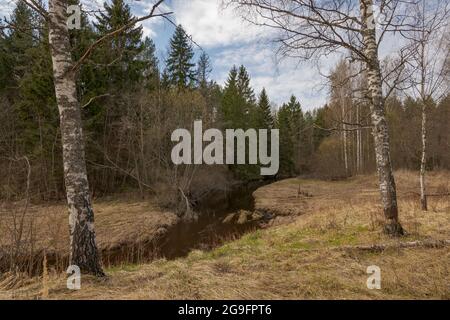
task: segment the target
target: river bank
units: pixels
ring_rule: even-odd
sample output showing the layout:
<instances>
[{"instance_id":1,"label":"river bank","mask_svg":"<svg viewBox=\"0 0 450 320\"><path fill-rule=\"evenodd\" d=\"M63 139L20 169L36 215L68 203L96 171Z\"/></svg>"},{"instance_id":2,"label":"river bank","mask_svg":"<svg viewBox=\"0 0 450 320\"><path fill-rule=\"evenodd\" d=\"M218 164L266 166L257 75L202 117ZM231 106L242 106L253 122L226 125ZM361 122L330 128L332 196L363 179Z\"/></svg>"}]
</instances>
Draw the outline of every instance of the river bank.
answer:
<instances>
[{"instance_id":1,"label":"river bank","mask_svg":"<svg viewBox=\"0 0 450 320\"><path fill-rule=\"evenodd\" d=\"M430 210L426 213L421 211L417 196L413 193L416 186L417 176L412 172L398 172L400 220L408 234L400 239L391 239L382 233L380 223L382 219L377 190L377 183L374 175L356 177L343 181L334 182L305 179L288 179L258 188L253 194L255 198L254 211L272 211L276 209L277 214L267 223L266 228L250 231L211 250L194 249L184 256L174 259L158 259L150 263L117 265L106 269L109 278L102 281L90 276L82 276L81 290L73 291L66 289L66 274L50 272L48 279L39 278L29 279L24 285L0 292L0 298L31 299L41 298L56 299L418 299L450 299L450 247L441 241L450 239L450 200L448 196L430 197ZM436 193L448 188L449 172L430 173L428 181L430 192ZM381 290L372 290L367 287L367 268L375 265L381 269ZM48 296L42 297L42 287L48 288Z\"/></svg>"}]
</instances>

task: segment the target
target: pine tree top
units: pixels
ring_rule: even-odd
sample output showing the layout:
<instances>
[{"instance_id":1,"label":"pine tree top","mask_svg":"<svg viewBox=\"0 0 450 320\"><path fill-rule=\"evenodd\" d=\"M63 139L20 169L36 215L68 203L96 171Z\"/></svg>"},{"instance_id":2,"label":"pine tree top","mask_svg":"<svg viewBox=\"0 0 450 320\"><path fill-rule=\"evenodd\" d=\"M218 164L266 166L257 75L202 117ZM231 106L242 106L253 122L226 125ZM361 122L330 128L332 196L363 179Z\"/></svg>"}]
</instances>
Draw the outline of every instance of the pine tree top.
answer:
<instances>
[{"instance_id":1,"label":"pine tree top","mask_svg":"<svg viewBox=\"0 0 450 320\"><path fill-rule=\"evenodd\" d=\"M194 55L194 51L190 40L182 26L183 25L178 25L170 42L169 56L166 62L167 70L171 84L179 88L186 88L192 85L196 79L194 69L195 65L192 61Z\"/></svg>"}]
</instances>

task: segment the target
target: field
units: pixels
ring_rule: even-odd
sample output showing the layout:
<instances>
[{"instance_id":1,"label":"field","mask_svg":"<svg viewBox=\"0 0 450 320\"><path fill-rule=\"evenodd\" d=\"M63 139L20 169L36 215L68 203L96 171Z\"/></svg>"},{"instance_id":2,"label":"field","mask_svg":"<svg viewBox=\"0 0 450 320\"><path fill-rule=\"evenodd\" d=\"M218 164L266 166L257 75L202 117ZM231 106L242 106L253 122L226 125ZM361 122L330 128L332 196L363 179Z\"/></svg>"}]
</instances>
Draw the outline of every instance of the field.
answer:
<instances>
[{"instance_id":1,"label":"field","mask_svg":"<svg viewBox=\"0 0 450 320\"><path fill-rule=\"evenodd\" d=\"M82 276L82 290L71 291L66 288L66 275L50 269L47 277L22 278L18 286L12 274L4 274L0 280L0 298L33 299L291 299L431 299L450 299L450 197L438 194L449 194L450 172L431 172L428 181L430 197L429 212L420 211L417 193L418 178L415 173L400 170L396 174L401 222L408 234L400 239L393 239L382 234L382 220L375 175L360 176L337 182L303 179L287 179L263 187L254 192L256 210L277 216L262 228L209 251L194 250L186 257L170 260L160 259L144 264L123 263L106 269L109 278L100 280L90 276ZM117 202L108 204L108 210L99 210L97 225L100 243L112 245L107 239L108 226L123 226L134 230L139 223L130 223L129 219L142 217L139 213L131 214L132 210L144 209L148 206ZM366 283L368 276L366 267L375 265L381 268L381 290L368 289ZM107 211L111 217L102 216Z\"/></svg>"}]
</instances>

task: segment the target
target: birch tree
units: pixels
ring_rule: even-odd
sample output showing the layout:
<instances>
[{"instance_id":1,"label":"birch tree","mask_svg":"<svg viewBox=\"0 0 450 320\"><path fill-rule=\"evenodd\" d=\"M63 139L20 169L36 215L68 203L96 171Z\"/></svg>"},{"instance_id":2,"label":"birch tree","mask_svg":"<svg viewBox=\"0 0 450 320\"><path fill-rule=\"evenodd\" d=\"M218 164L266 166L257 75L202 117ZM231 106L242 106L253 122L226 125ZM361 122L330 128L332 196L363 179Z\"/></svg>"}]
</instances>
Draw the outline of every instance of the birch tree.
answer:
<instances>
[{"instance_id":1,"label":"birch tree","mask_svg":"<svg viewBox=\"0 0 450 320\"><path fill-rule=\"evenodd\" d=\"M275 43L279 45L278 53L282 55L306 60L331 54L340 51L350 52L353 59L363 63L368 85L372 127L372 132L375 143L376 164L379 181L379 187L383 209L386 220L384 231L389 235L398 236L403 234L403 229L399 221L395 179L393 175L390 153L390 141L388 127L385 115L385 100L383 96L383 81L378 53L379 44L389 33L408 28L404 2L400 0L383 0L377 2L379 11L385 18L381 24L376 21L374 14L374 0L334 0L324 1L302 0L225 0L225 5L230 5L239 10L244 18L254 24L272 29ZM377 26L380 31L377 37Z\"/></svg>"},{"instance_id":2,"label":"birch tree","mask_svg":"<svg viewBox=\"0 0 450 320\"><path fill-rule=\"evenodd\" d=\"M449 93L449 88L446 82L448 75L445 64L448 63L450 55L450 47L447 40L450 14L450 1L446 0L420 0L413 6L414 19L416 26L411 30L402 34L411 42L414 52L410 61L409 65L412 69L410 80L412 95L420 101L421 107L421 138L422 148L420 160L420 172L419 176L420 188L420 200L422 210L427 211L426 179L428 139L428 113L433 104L437 103Z\"/></svg>"},{"instance_id":3,"label":"birch tree","mask_svg":"<svg viewBox=\"0 0 450 320\"><path fill-rule=\"evenodd\" d=\"M67 14L68 0L49 0L49 7L48 11L38 2L34 0L24 0L26 4L45 18L48 24L49 34L48 38L53 66L54 84L60 120L61 136L63 152L64 177L69 216L70 248L70 265L76 265L84 272L93 274L97 276L104 276L101 264L101 259L97 248L94 224L94 213L92 205L86 167L85 152L80 105L77 97L76 86L77 70L83 62L101 42L128 29L141 21L157 16L164 16L171 13L156 14L155 10L164 0L157 1L148 15L134 19L129 23L103 36L92 44L77 62L73 62L67 23L68 16Z\"/></svg>"}]
</instances>

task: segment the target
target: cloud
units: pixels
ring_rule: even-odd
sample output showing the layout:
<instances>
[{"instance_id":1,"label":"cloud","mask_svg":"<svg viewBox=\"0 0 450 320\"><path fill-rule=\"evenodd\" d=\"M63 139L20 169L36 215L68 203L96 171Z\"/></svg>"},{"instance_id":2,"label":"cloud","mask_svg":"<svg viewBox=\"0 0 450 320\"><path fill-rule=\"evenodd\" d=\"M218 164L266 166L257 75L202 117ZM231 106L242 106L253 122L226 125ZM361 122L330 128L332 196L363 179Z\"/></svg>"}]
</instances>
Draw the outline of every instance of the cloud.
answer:
<instances>
[{"instance_id":1,"label":"cloud","mask_svg":"<svg viewBox=\"0 0 450 320\"><path fill-rule=\"evenodd\" d=\"M327 94L327 90L325 86L325 79L320 73L328 74L335 64L339 56L331 56L326 59L319 61L319 65L309 62L299 64L297 60L288 58L278 61L275 56L274 50L268 44L249 44L239 47L231 47L224 49L218 50L211 56L215 70L213 77L221 84L225 84L229 70L234 65L245 65L251 77L251 84L257 94L261 91L263 87L268 91L269 99L278 106L287 101L293 93L300 101L304 110L309 110L323 106L326 102Z\"/></svg>"},{"instance_id":2,"label":"cloud","mask_svg":"<svg viewBox=\"0 0 450 320\"><path fill-rule=\"evenodd\" d=\"M262 30L242 20L232 9L226 8L222 8L220 0L192 0L188 1L182 0L173 0L172 9L174 10L176 22L183 25L189 34L201 45L208 48L240 43L250 43L262 36Z\"/></svg>"},{"instance_id":3,"label":"cloud","mask_svg":"<svg viewBox=\"0 0 450 320\"><path fill-rule=\"evenodd\" d=\"M0 18L2 19L5 17L9 17L9 16L12 12L15 6L15 1L13 0L0 0Z\"/></svg>"}]
</instances>

